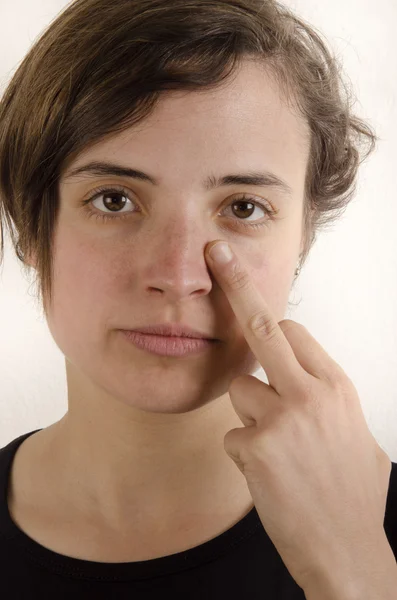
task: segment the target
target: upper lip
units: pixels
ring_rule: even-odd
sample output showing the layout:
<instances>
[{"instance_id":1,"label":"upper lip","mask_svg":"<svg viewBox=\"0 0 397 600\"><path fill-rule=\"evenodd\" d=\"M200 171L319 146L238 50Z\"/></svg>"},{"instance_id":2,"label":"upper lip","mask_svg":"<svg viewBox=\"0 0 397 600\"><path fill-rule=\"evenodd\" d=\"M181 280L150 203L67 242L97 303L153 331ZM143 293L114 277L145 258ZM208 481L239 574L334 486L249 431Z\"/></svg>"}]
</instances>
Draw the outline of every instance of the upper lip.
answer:
<instances>
[{"instance_id":1,"label":"upper lip","mask_svg":"<svg viewBox=\"0 0 397 600\"><path fill-rule=\"evenodd\" d=\"M184 337L204 339L214 340L218 339L212 336L183 324L172 323L158 324L147 326L141 326L131 330L143 333L161 335L175 337Z\"/></svg>"}]
</instances>

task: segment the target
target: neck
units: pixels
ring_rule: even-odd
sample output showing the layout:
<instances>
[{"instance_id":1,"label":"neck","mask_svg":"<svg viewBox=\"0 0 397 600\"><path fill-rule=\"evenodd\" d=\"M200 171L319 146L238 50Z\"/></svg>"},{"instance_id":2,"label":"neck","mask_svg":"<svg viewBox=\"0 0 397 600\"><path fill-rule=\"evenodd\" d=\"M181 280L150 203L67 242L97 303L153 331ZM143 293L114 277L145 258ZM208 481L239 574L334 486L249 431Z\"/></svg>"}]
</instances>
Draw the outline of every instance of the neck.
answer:
<instances>
[{"instance_id":1,"label":"neck","mask_svg":"<svg viewBox=\"0 0 397 600\"><path fill-rule=\"evenodd\" d=\"M116 418L116 411L105 419L101 409L84 417L83 411L67 413L64 418L42 432L47 438L47 463L56 481L60 502L66 501L78 514L87 514L114 529L126 529L129 522L136 523L138 514L142 523L160 524L171 529L177 523L200 516L215 518L217 514L243 516L254 506L244 477L224 450L223 441L225 435L230 429L243 426L230 403L230 397L226 395L197 412L194 419L191 414L150 415L150 424L139 419L129 420Z\"/></svg>"}]
</instances>

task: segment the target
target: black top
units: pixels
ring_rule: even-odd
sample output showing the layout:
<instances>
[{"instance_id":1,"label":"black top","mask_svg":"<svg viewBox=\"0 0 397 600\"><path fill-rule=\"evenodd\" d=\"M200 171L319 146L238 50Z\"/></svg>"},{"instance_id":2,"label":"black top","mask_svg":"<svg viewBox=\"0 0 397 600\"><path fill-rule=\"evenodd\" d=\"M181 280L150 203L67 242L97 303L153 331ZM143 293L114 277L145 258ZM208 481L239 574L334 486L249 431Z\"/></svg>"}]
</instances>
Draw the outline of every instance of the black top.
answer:
<instances>
[{"instance_id":1,"label":"black top","mask_svg":"<svg viewBox=\"0 0 397 600\"><path fill-rule=\"evenodd\" d=\"M36 430L16 438L0 450L0 535L1 597L8 600L42 599L61 600L93 599L98 600L133 599L214 600L305 600L304 593L291 576L263 527L255 507L236 524L224 533L198 546L179 553L144 561L125 563L104 563L78 559L59 554L39 544L22 531L12 520L8 509L7 496L8 480L13 459L19 446L26 438L40 430ZM397 462L392 464L384 526L393 553L397 557Z\"/></svg>"}]
</instances>

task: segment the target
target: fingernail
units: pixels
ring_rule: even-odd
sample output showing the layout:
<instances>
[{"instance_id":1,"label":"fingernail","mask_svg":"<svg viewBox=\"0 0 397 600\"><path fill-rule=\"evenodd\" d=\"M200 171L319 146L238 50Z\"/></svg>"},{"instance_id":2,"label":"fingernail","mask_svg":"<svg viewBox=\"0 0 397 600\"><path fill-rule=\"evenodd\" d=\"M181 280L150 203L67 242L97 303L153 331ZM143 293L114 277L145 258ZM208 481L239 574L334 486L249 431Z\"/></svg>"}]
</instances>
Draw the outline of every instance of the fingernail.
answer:
<instances>
[{"instance_id":1,"label":"fingernail","mask_svg":"<svg viewBox=\"0 0 397 600\"><path fill-rule=\"evenodd\" d=\"M231 261L233 254L230 247L227 243L221 242L223 243L218 243L213 246L210 251L210 256L216 263L221 264L225 264Z\"/></svg>"}]
</instances>

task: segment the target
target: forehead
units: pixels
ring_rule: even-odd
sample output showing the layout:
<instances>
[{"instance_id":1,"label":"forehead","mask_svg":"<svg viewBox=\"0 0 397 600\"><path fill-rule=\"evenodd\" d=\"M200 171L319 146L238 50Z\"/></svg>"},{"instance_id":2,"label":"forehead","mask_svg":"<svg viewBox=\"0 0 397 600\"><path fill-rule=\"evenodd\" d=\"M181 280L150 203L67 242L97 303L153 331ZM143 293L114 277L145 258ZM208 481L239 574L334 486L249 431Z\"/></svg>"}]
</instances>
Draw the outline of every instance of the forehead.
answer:
<instances>
[{"instance_id":1,"label":"forehead","mask_svg":"<svg viewBox=\"0 0 397 600\"><path fill-rule=\"evenodd\" d=\"M252 61L246 61L215 90L165 92L153 112L140 123L118 134L109 136L79 155L73 163L73 167L83 164L89 159L107 159L142 167L150 164L150 171L158 174L161 183L163 173L173 173L181 185L193 182L193 175L202 177L209 172L229 172L230 167L259 168L264 167L283 174L292 184L305 174L310 144L310 129L304 118L286 103L275 79L270 70Z\"/></svg>"}]
</instances>

